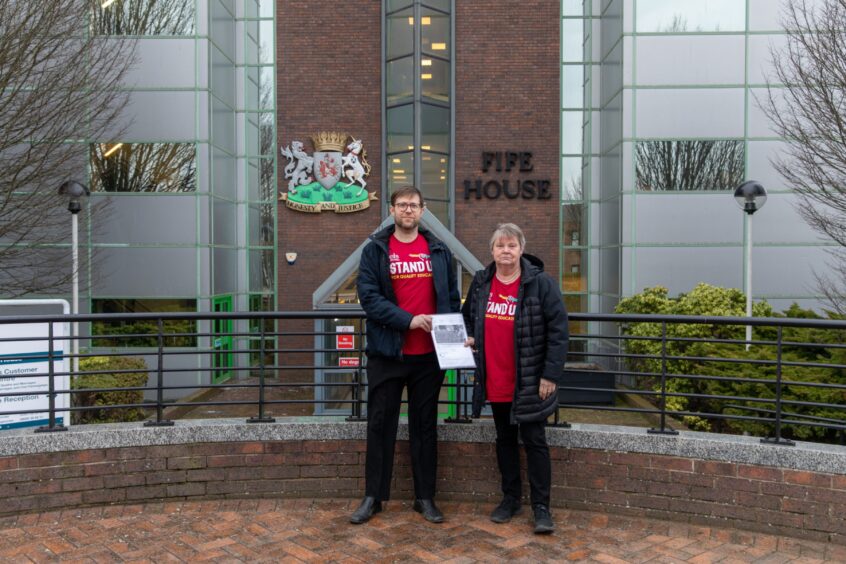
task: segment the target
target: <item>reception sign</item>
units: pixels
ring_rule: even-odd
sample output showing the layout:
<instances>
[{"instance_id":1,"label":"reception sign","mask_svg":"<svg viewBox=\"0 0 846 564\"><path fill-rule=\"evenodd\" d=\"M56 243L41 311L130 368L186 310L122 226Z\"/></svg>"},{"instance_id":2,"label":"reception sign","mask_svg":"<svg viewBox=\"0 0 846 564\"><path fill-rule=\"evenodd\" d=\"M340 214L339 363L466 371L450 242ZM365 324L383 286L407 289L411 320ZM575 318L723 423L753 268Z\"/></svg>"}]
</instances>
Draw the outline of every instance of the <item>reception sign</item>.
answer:
<instances>
[{"instance_id":1,"label":"reception sign","mask_svg":"<svg viewBox=\"0 0 846 564\"><path fill-rule=\"evenodd\" d=\"M49 388L49 323L30 323L26 324L0 324L0 430L44 425L48 424ZM65 332L63 323L53 323L53 372L60 373L67 371L63 353ZM68 390L70 385L68 375L55 376L54 390ZM69 393L56 395L55 404L57 410L67 409L69 405ZM70 425L68 412L57 413L56 424ZM39 410L23 414L14 412Z\"/></svg>"}]
</instances>

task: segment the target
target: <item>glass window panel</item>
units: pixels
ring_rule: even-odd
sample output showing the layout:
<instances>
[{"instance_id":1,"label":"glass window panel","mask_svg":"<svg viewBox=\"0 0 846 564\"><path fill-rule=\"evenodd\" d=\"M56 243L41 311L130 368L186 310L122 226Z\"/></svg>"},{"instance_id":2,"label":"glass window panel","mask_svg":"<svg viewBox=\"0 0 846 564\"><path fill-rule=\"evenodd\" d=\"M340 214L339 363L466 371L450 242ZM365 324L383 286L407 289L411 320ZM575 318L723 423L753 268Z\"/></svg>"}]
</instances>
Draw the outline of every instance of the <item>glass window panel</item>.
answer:
<instances>
[{"instance_id":1,"label":"glass window panel","mask_svg":"<svg viewBox=\"0 0 846 564\"><path fill-rule=\"evenodd\" d=\"M250 66L245 68L244 67L245 79L245 95L244 108L253 109L258 109L261 105L261 95L259 83L260 83L260 72L259 67Z\"/></svg>"},{"instance_id":2,"label":"glass window panel","mask_svg":"<svg viewBox=\"0 0 846 564\"><path fill-rule=\"evenodd\" d=\"M450 58L450 16L426 9L421 9L421 39L423 52L432 53L442 57Z\"/></svg>"},{"instance_id":3,"label":"glass window panel","mask_svg":"<svg viewBox=\"0 0 846 564\"><path fill-rule=\"evenodd\" d=\"M426 104L421 104L422 131L421 148L426 151L449 152L450 125L450 110L447 108L439 107Z\"/></svg>"},{"instance_id":4,"label":"glass window panel","mask_svg":"<svg viewBox=\"0 0 846 564\"><path fill-rule=\"evenodd\" d=\"M412 10L404 10L391 15L386 18L386 58L391 59L410 54L413 52L414 31Z\"/></svg>"},{"instance_id":5,"label":"glass window panel","mask_svg":"<svg viewBox=\"0 0 846 564\"><path fill-rule=\"evenodd\" d=\"M423 5L427 6L446 12L450 11L450 0L423 0Z\"/></svg>"},{"instance_id":6,"label":"glass window panel","mask_svg":"<svg viewBox=\"0 0 846 564\"><path fill-rule=\"evenodd\" d=\"M413 107L409 105L388 109L387 114L387 140L389 153L403 151L412 150L414 142L413 137Z\"/></svg>"},{"instance_id":7,"label":"glass window panel","mask_svg":"<svg viewBox=\"0 0 846 564\"><path fill-rule=\"evenodd\" d=\"M106 144L96 143L90 145L91 191L112 192L190 192L196 190L196 146L192 143L118 143Z\"/></svg>"},{"instance_id":8,"label":"glass window panel","mask_svg":"<svg viewBox=\"0 0 846 564\"><path fill-rule=\"evenodd\" d=\"M638 37L634 64L637 69L637 84L642 85L734 84L744 84L746 59L743 55L746 41L744 35L696 36L685 35L683 36L652 36ZM769 45L770 37L764 36L764 44ZM750 70L761 66L750 64ZM766 58L771 55L766 47Z\"/></svg>"},{"instance_id":9,"label":"glass window panel","mask_svg":"<svg viewBox=\"0 0 846 564\"><path fill-rule=\"evenodd\" d=\"M421 188L426 198L433 198L448 199L449 195L448 186L448 165L446 156L436 155L431 155L424 152L421 157Z\"/></svg>"},{"instance_id":10,"label":"glass window panel","mask_svg":"<svg viewBox=\"0 0 846 564\"><path fill-rule=\"evenodd\" d=\"M135 0L131 2L118 1L104 6L104 2L91 2L91 26L94 34L99 35L193 35L195 15L194 8L195 0Z\"/></svg>"},{"instance_id":11,"label":"glass window panel","mask_svg":"<svg viewBox=\"0 0 846 564\"><path fill-rule=\"evenodd\" d=\"M580 19L566 19L562 21L562 62L578 62L584 60L583 48L584 40L584 22Z\"/></svg>"},{"instance_id":12,"label":"glass window panel","mask_svg":"<svg viewBox=\"0 0 846 564\"><path fill-rule=\"evenodd\" d=\"M565 295L563 298L567 312L570 313L583 313L588 312L588 297L584 295ZM569 325L570 336L587 333L587 324L584 322L578 322L570 320ZM584 341L575 340L571 338L569 345L570 351L582 351L586 348ZM571 359L577 361L581 360L581 356Z\"/></svg>"},{"instance_id":13,"label":"glass window panel","mask_svg":"<svg viewBox=\"0 0 846 564\"><path fill-rule=\"evenodd\" d=\"M158 328L156 319L146 320L100 321L92 322L92 346L97 347L158 347ZM195 312L197 308L197 301L193 299L92 299L90 312L120 315L136 313ZM183 334L196 332L196 322L192 320L164 320L163 325L165 347L196 347L196 337Z\"/></svg>"},{"instance_id":14,"label":"glass window panel","mask_svg":"<svg viewBox=\"0 0 846 564\"><path fill-rule=\"evenodd\" d=\"M562 157L562 198L565 200L582 200L582 161L581 157Z\"/></svg>"},{"instance_id":15,"label":"glass window panel","mask_svg":"<svg viewBox=\"0 0 846 564\"><path fill-rule=\"evenodd\" d=\"M563 0L562 7L562 16L579 16L583 15L583 0Z\"/></svg>"},{"instance_id":16,"label":"glass window panel","mask_svg":"<svg viewBox=\"0 0 846 564\"><path fill-rule=\"evenodd\" d=\"M271 113L263 113L259 115L259 127L260 151L262 155L273 155L275 152L275 142L276 138L275 133L275 114Z\"/></svg>"},{"instance_id":17,"label":"glass window panel","mask_svg":"<svg viewBox=\"0 0 846 564\"><path fill-rule=\"evenodd\" d=\"M270 20L265 21L261 21L259 25L259 38L260 42L259 55L259 62L263 64L273 64L275 58L274 39L274 22Z\"/></svg>"},{"instance_id":18,"label":"glass window panel","mask_svg":"<svg viewBox=\"0 0 846 564\"><path fill-rule=\"evenodd\" d=\"M568 204L563 206L563 235L562 240L564 245L570 247L577 247L586 245L587 241L586 239L585 222L586 216L584 204Z\"/></svg>"},{"instance_id":19,"label":"glass window panel","mask_svg":"<svg viewBox=\"0 0 846 564\"><path fill-rule=\"evenodd\" d=\"M351 274L330 296L321 303L328 304L356 304L360 302L357 294L357 278L358 272L356 271Z\"/></svg>"},{"instance_id":20,"label":"glass window panel","mask_svg":"<svg viewBox=\"0 0 846 564\"><path fill-rule=\"evenodd\" d=\"M583 85L584 87L584 67L581 65L564 65L562 68L562 106L566 108L582 108L584 104Z\"/></svg>"},{"instance_id":21,"label":"glass window panel","mask_svg":"<svg viewBox=\"0 0 846 564\"><path fill-rule=\"evenodd\" d=\"M407 6L412 6L412 0L387 0L387 11L391 12Z\"/></svg>"},{"instance_id":22,"label":"glass window panel","mask_svg":"<svg viewBox=\"0 0 846 564\"><path fill-rule=\"evenodd\" d=\"M567 154L578 154L582 152L583 118L583 112L579 111L566 111L562 113L562 153Z\"/></svg>"},{"instance_id":23,"label":"glass window panel","mask_svg":"<svg viewBox=\"0 0 846 564\"><path fill-rule=\"evenodd\" d=\"M449 226L449 202L432 200L427 198L426 203L426 208L434 215L438 218L440 222L446 226Z\"/></svg>"},{"instance_id":24,"label":"glass window panel","mask_svg":"<svg viewBox=\"0 0 846 564\"><path fill-rule=\"evenodd\" d=\"M638 0L636 14L637 32L659 32L663 33L688 32L743 31L745 27L746 9L746 2L742 0Z\"/></svg>"},{"instance_id":25,"label":"glass window panel","mask_svg":"<svg viewBox=\"0 0 846 564\"><path fill-rule=\"evenodd\" d=\"M249 268L250 274L250 292L270 292L274 291L274 251L270 249L251 249L249 253L250 264Z\"/></svg>"},{"instance_id":26,"label":"glass window panel","mask_svg":"<svg viewBox=\"0 0 846 564\"><path fill-rule=\"evenodd\" d=\"M420 73L422 89L422 95L428 98L444 102L449 102L450 96L450 63L437 59L424 56L421 59L421 68Z\"/></svg>"},{"instance_id":27,"label":"glass window panel","mask_svg":"<svg viewBox=\"0 0 846 564\"><path fill-rule=\"evenodd\" d=\"M414 183L414 158L413 153L407 153L403 154L397 154L393 155L388 158L388 169L389 193L392 193L394 189L405 185Z\"/></svg>"},{"instance_id":28,"label":"glass window panel","mask_svg":"<svg viewBox=\"0 0 846 564\"><path fill-rule=\"evenodd\" d=\"M246 154L252 156L260 154L259 114L252 112L246 112L243 119L244 119Z\"/></svg>"},{"instance_id":29,"label":"glass window panel","mask_svg":"<svg viewBox=\"0 0 846 564\"><path fill-rule=\"evenodd\" d=\"M245 51L242 63L252 65L258 64L259 60L259 26L260 22L254 20L241 22L238 24L243 26L244 34Z\"/></svg>"},{"instance_id":30,"label":"glass window panel","mask_svg":"<svg viewBox=\"0 0 846 564\"><path fill-rule=\"evenodd\" d=\"M250 204L249 209L249 228L250 240L249 244L252 246L272 246L274 241L274 217L272 204Z\"/></svg>"},{"instance_id":31,"label":"glass window panel","mask_svg":"<svg viewBox=\"0 0 846 564\"><path fill-rule=\"evenodd\" d=\"M693 137L706 139L719 138L739 138L744 136L745 113L744 115L745 91L741 88L708 88L662 89L638 89L636 95L635 116L637 127L636 133L638 138L689 138Z\"/></svg>"},{"instance_id":32,"label":"glass window panel","mask_svg":"<svg viewBox=\"0 0 846 564\"><path fill-rule=\"evenodd\" d=\"M569 248L563 249L564 259L564 269L562 279L563 292L587 292L587 286L586 252L581 250Z\"/></svg>"},{"instance_id":33,"label":"glass window panel","mask_svg":"<svg viewBox=\"0 0 846 564\"><path fill-rule=\"evenodd\" d=\"M259 83L259 95L260 109L269 110L274 110L275 98L274 94L275 90L275 80L276 78L274 68L270 66L265 66L260 68Z\"/></svg>"},{"instance_id":34,"label":"glass window panel","mask_svg":"<svg viewBox=\"0 0 846 564\"><path fill-rule=\"evenodd\" d=\"M265 18L273 18L276 5L276 0L260 0L260 17Z\"/></svg>"},{"instance_id":35,"label":"glass window panel","mask_svg":"<svg viewBox=\"0 0 846 564\"><path fill-rule=\"evenodd\" d=\"M275 191L273 170L274 164L273 158L263 158L259 159L253 158L247 160L248 197L250 201L271 201L275 200L274 189Z\"/></svg>"},{"instance_id":36,"label":"glass window panel","mask_svg":"<svg viewBox=\"0 0 846 564\"><path fill-rule=\"evenodd\" d=\"M413 96L414 81L413 78L413 57L410 56L387 63L387 75L386 79L387 85L387 104L391 105L402 101Z\"/></svg>"},{"instance_id":37,"label":"glass window panel","mask_svg":"<svg viewBox=\"0 0 846 564\"><path fill-rule=\"evenodd\" d=\"M740 140L691 140L689 141L641 141L636 144L636 176L638 189L646 191L666 190L679 191L710 190L732 190L744 180L744 142Z\"/></svg>"}]
</instances>

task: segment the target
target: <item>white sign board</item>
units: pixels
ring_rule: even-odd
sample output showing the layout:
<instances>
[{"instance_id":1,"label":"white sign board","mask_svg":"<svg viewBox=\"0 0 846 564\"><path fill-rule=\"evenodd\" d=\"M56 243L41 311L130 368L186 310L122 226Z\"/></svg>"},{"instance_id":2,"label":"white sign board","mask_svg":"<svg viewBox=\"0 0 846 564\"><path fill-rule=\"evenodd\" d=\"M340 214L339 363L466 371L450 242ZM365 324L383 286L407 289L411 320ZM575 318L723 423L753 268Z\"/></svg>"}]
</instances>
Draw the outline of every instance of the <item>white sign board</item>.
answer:
<instances>
[{"instance_id":1,"label":"white sign board","mask_svg":"<svg viewBox=\"0 0 846 564\"><path fill-rule=\"evenodd\" d=\"M49 323L28 323L24 324L0 324L0 430L44 425L48 425L49 387ZM53 373L67 372L66 363L63 358L63 351L66 346L64 323L53 323ZM69 375L55 376L54 390L68 390L70 385ZM57 394L54 403L57 410L66 410L69 406L69 394ZM57 413L56 424L70 425L69 412ZM11 414L9 411L43 410L25 414ZM20 340L30 338L34 340Z\"/></svg>"}]
</instances>

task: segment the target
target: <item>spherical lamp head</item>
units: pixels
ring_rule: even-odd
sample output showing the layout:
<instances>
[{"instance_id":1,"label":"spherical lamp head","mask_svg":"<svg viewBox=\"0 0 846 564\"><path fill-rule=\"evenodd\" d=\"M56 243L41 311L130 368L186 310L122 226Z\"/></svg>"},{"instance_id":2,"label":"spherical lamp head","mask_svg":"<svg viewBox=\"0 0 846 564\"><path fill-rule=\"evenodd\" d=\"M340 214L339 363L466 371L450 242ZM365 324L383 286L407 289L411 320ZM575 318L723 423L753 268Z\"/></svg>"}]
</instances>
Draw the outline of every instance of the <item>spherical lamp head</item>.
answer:
<instances>
[{"instance_id":1,"label":"spherical lamp head","mask_svg":"<svg viewBox=\"0 0 846 564\"><path fill-rule=\"evenodd\" d=\"M75 214L82 210L81 201L82 198L90 195L89 189L85 186L78 182L73 180L65 181L59 188L58 195L68 197L68 210L73 214Z\"/></svg>"},{"instance_id":2,"label":"spherical lamp head","mask_svg":"<svg viewBox=\"0 0 846 564\"><path fill-rule=\"evenodd\" d=\"M763 207L767 198L767 193L763 186L759 182L750 180L738 186L734 193L734 197L738 204L745 213L752 214Z\"/></svg>"}]
</instances>

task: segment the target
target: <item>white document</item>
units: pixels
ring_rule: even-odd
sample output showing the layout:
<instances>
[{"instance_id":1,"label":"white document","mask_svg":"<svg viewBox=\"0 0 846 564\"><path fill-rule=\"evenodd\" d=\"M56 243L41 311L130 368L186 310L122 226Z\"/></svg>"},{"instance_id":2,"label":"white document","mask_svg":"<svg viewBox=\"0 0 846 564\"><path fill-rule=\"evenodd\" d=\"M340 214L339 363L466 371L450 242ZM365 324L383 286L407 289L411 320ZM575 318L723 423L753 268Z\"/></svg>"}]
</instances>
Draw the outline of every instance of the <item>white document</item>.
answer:
<instances>
[{"instance_id":1,"label":"white document","mask_svg":"<svg viewBox=\"0 0 846 564\"><path fill-rule=\"evenodd\" d=\"M455 314L437 314L432 316L432 336L440 368L445 370L460 368L476 368L471 348L464 346L467 334L462 315L455 312Z\"/></svg>"}]
</instances>

